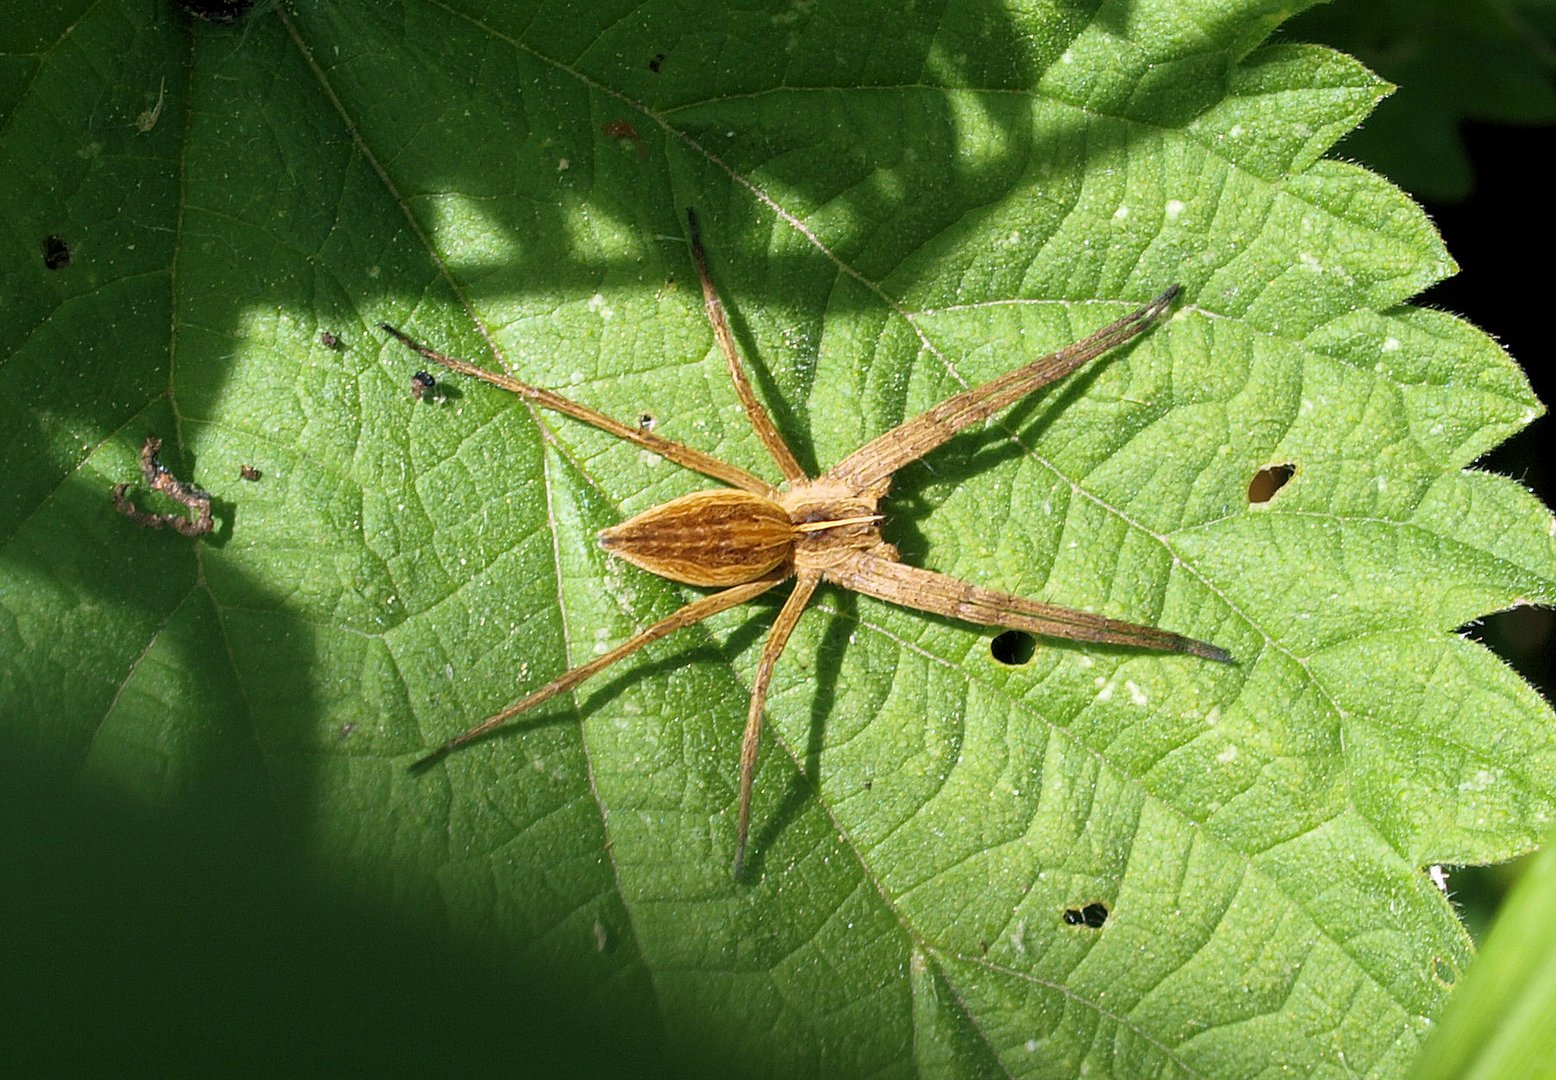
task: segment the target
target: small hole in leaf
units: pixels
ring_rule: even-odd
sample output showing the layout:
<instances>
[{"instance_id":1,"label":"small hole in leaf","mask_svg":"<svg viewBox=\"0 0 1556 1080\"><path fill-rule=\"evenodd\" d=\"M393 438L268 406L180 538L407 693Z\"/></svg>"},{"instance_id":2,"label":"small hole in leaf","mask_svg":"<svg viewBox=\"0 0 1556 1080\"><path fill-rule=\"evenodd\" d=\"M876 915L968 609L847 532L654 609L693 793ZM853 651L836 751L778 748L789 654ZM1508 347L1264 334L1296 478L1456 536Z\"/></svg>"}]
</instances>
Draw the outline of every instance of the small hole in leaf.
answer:
<instances>
[{"instance_id":1,"label":"small hole in leaf","mask_svg":"<svg viewBox=\"0 0 1556 1080\"><path fill-rule=\"evenodd\" d=\"M1090 929L1100 929L1105 923L1109 915L1109 908L1103 902L1092 902L1082 907L1070 908L1063 913L1063 920L1066 925L1082 927Z\"/></svg>"},{"instance_id":2,"label":"small hole in leaf","mask_svg":"<svg viewBox=\"0 0 1556 1080\"><path fill-rule=\"evenodd\" d=\"M1456 973L1452 965L1445 959L1441 957L1434 957L1432 963L1432 972L1434 979L1444 986L1449 988L1456 983Z\"/></svg>"},{"instance_id":3,"label":"small hole in leaf","mask_svg":"<svg viewBox=\"0 0 1556 1080\"><path fill-rule=\"evenodd\" d=\"M1294 463L1281 463L1267 466L1259 470L1250 482L1248 490L1248 500L1250 504L1265 504L1292 479L1298 469Z\"/></svg>"},{"instance_id":4,"label":"small hole in leaf","mask_svg":"<svg viewBox=\"0 0 1556 1080\"><path fill-rule=\"evenodd\" d=\"M1019 666L1030 662L1035 654L1036 648L1036 639L1032 634L1022 631L1010 630L999 633L990 641L990 655L1000 664L1011 666Z\"/></svg>"},{"instance_id":5,"label":"small hole in leaf","mask_svg":"<svg viewBox=\"0 0 1556 1080\"><path fill-rule=\"evenodd\" d=\"M655 73L659 73L666 58L666 54L661 52L654 55L649 61L648 66L651 72Z\"/></svg>"},{"instance_id":6,"label":"small hole in leaf","mask_svg":"<svg viewBox=\"0 0 1556 1080\"><path fill-rule=\"evenodd\" d=\"M72 253L68 243L61 237L57 235L50 235L45 237L42 243L44 266L50 270L58 270L67 267L72 259Z\"/></svg>"}]
</instances>

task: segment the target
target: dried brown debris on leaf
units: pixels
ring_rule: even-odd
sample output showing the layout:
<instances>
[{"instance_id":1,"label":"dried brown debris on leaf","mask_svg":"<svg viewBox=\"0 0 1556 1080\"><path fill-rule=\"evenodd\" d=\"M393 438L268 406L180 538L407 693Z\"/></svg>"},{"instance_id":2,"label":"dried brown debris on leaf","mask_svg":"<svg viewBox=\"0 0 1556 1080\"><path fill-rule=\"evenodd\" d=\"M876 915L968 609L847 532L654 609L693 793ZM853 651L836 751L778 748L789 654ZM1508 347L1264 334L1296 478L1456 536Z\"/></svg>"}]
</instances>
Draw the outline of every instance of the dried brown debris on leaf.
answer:
<instances>
[{"instance_id":1,"label":"dried brown debris on leaf","mask_svg":"<svg viewBox=\"0 0 1556 1080\"><path fill-rule=\"evenodd\" d=\"M194 513L193 518L177 513L156 513L142 509L133 502L129 495L130 483L115 484L111 490L113 504L118 511L144 527L153 529L170 528L185 536L194 537L209 533L213 527L211 496L199 488L176 478L157 458L163 440L156 436L148 436L140 451L140 464L145 483L150 488L165 495Z\"/></svg>"}]
</instances>

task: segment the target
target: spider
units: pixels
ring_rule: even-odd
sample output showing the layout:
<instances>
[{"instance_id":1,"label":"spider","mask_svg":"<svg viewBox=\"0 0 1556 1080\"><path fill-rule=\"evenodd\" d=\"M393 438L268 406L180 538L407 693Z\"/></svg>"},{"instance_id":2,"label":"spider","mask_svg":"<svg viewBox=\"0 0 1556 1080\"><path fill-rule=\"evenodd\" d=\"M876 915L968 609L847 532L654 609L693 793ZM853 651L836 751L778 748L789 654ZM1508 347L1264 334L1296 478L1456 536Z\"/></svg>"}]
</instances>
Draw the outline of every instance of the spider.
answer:
<instances>
[{"instance_id":1,"label":"spider","mask_svg":"<svg viewBox=\"0 0 1556 1080\"><path fill-rule=\"evenodd\" d=\"M792 578L794 583L767 636L754 677L741 747L734 877L739 880L746 856L754 775L767 694L774 668L807 604L822 583L956 620L1057 638L1189 654L1227 664L1233 658L1222 648L1172 632L1025 599L900 562L897 549L882 537L880 504L895 473L958 434L1142 333L1170 308L1180 289L1175 284L1146 305L1078 341L972 389L961 392L863 445L816 478L806 474L751 388L708 268L696 214L687 210L690 247L710 322L746 417L784 479L776 484L702 452L652 433L652 425L626 425L555 393L438 353L385 322L379 326L428 361L519 395L534 405L570 416L726 485L676 498L599 533L604 550L671 581L720 590L693 600L615 648L578 666L447 741L412 766L422 769L529 709L573 688L652 642L759 596Z\"/></svg>"}]
</instances>

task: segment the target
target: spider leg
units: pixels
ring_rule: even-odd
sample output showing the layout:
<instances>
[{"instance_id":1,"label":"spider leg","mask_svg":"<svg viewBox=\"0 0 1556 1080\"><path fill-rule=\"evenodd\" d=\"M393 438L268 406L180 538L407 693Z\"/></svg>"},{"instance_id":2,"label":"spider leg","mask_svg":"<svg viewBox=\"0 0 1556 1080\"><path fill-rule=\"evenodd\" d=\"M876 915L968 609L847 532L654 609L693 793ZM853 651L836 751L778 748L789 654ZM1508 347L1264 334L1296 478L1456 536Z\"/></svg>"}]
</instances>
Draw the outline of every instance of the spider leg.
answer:
<instances>
[{"instance_id":1,"label":"spider leg","mask_svg":"<svg viewBox=\"0 0 1556 1080\"><path fill-rule=\"evenodd\" d=\"M1017 629L1052 638L1120 645L1187 654L1222 663L1233 663L1231 655L1223 648L1172 632L1035 601L978 586L948 576L867 553L860 553L825 574L828 581L882 600L971 623Z\"/></svg>"},{"instance_id":2,"label":"spider leg","mask_svg":"<svg viewBox=\"0 0 1556 1080\"><path fill-rule=\"evenodd\" d=\"M751 473L683 444L657 436L637 426L627 425L549 390L529 385L509 376L488 371L466 361L439 353L387 323L380 322L379 326L425 359L458 373L472 377L513 393L538 406L569 416L650 451L672 462L734 487L772 498L776 493L772 485Z\"/></svg>"},{"instance_id":3,"label":"spider leg","mask_svg":"<svg viewBox=\"0 0 1556 1080\"><path fill-rule=\"evenodd\" d=\"M424 769L452 751L476 739L521 713L567 691L646 645L675 631L695 624L713 615L748 601L780 583L787 574L776 573L692 601L669 616L643 630L618 647L592 660L570 669L549 683L510 706L447 741L411 765L412 770Z\"/></svg>"},{"instance_id":4,"label":"spider leg","mask_svg":"<svg viewBox=\"0 0 1556 1080\"><path fill-rule=\"evenodd\" d=\"M1045 385L1063 377L1144 331L1166 312L1181 289L1176 284L1148 304L1072 344L985 383L955 395L855 450L825 474L823 480L837 481L856 491L867 490L888 479L898 470L940 446L966 428L985 419Z\"/></svg>"},{"instance_id":5,"label":"spider leg","mask_svg":"<svg viewBox=\"0 0 1556 1080\"><path fill-rule=\"evenodd\" d=\"M735 389L753 429L776 463L787 481L794 482L810 478L795 458L764 407L756 397L743 369L725 311L712 281L700 235L700 229L696 212L688 207L687 215L692 251L704 298L706 311L718 342L724 354Z\"/></svg>"},{"instance_id":6,"label":"spider leg","mask_svg":"<svg viewBox=\"0 0 1556 1080\"><path fill-rule=\"evenodd\" d=\"M731 875L737 880L741 877L746 852L754 776L763 721L766 695L776 663L803 611L821 580L820 572L803 570L799 575L794 588L773 624L763 649L752 688L747 722L741 744L737 846Z\"/></svg>"}]
</instances>

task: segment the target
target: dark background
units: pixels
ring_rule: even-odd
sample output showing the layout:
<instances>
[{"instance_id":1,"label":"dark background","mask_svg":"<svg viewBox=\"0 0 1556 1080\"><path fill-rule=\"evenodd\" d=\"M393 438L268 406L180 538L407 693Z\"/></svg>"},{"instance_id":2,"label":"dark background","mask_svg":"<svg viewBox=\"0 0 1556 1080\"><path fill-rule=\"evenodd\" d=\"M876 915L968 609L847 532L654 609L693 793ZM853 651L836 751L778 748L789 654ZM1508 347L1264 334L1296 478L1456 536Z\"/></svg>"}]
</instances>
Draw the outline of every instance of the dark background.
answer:
<instances>
[{"instance_id":1,"label":"dark background","mask_svg":"<svg viewBox=\"0 0 1556 1080\"><path fill-rule=\"evenodd\" d=\"M1538 155L1556 149L1556 134L1549 128L1527 129L1469 123L1463 132L1477 174L1473 197L1459 204L1425 204L1461 268L1460 274L1430 289L1418 302L1462 315L1494 336L1522 366L1538 397L1548 405L1556 398L1556 376L1551 365L1551 339L1556 303L1552 293L1550 255L1556 232L1553 222L1551 173ZM1552 614L1549 610L1524 609L1487 618L1481 635L1549 696L1553 685ZM1545 415L1478 463L1479 468L1513 476L1535 491L1548 506L1553 503L1552 418Z\"/></svg>"},{"instance_id":2,"label":"dark background","mask_svg":"<svg viewBox=\"0 0 1556 1080\"><path fill-rule=\"evenodd\" d=\"M1524 369L1538 397L1549 406L1556 400L1556 379L1551 358L1552 315L1556 313L1550 261L1553 241L1552 185L1546 155L1556 147L1556 134L1549 127L1518 127L1470 122L1461 129L1475 175L1471 198L1454 204L1424 203L1462 272L1425 293L1417 302L1461 315L1493 335ZM1475 632L1550 699L1556 684L1555 615L1548 609L1525 608L1488 617ZM1546 415L1480 461L1476 467L1514 477L1532 489L1548 507L1553 504L1553 419ZM1473 933L1479 938L1521 864L1499 867L1466 869L1451 875L1450 887Z\"/></svg>"}]
</instances>

